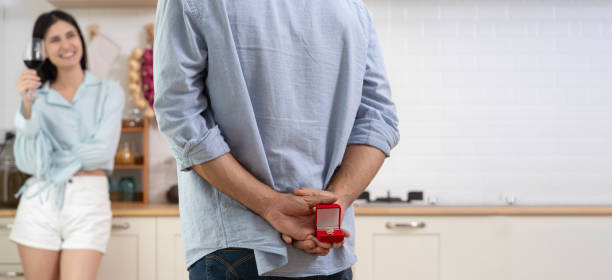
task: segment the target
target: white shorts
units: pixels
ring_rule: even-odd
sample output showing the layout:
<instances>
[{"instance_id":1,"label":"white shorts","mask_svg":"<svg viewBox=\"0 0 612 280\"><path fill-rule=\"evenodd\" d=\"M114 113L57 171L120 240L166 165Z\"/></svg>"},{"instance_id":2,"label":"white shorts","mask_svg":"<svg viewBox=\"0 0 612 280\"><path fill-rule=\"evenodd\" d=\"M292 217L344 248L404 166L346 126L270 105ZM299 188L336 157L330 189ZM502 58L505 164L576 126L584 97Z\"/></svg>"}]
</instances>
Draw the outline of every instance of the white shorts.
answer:
<instances>
[{"instance_id":1,"label":"white shorts","mask_svg":"<svg viewBox=\"0 0 612 280\"><path fill-rule=\"evenodd\" d=\"M40 183L36 183L29 187L20 200L13 226L9 239L19 244L35 248L50 250L75 249L85 249L96 250L104 253L110 236L112 212L110 206L108 181L105 176L77 176L71 178L66 184L63 206L60 210L56 205L58 191L55 186L50 186L50 192L47 198L47 189L35 197L27 197L36 192Z\"/></svg>"}]
</instances>

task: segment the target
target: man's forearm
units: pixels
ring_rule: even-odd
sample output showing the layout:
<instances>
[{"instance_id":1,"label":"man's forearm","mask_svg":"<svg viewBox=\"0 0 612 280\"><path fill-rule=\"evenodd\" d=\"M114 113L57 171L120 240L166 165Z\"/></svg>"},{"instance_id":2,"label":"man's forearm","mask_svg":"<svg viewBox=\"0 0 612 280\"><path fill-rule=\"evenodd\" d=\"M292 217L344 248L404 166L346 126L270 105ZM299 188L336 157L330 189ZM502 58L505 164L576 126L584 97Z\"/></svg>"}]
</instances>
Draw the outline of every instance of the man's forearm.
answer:
<instances>
[{"instance_id":1,"label":"man's forearm","mask_svg":"<svg viewBox=\"0 0 612 280\"><path fill-rule=\"evenodd\" d=\"M363 192L377 173L384 161L386 155L381 151L374 147L366 145L349 145L346 149L341 165L334 174L327 190L333 192L340 198L340 202L346 204L343 206L348 207Z\"/></svg>"},{"instance_id":2,"label":"man's forearm","mask_svg":"<svg viewBox=\"0 0 612 280\"><path fill-rule=\"evenodd\" d=\"M271 201L277 192L256 178L248 171L229 153L227 153L213 160L197 165L192 166L193 170L222 192L241 203L258 215L263 216L269 201Z\"/></svg>"},{"instance_id":3,"label":"man's forearm","mask_svg":"<svg viewBox=\"0 0 612 280\"><path fill-rule=\"evenodd\" d=\"M314 216L313 207L321 203L326 204L335 202L339 198L330 192L322 191L310 191L306 196L298 196L291 194L286 194L278 192L272 188L260 181L238 163L232 155L228 153L213 160L192 167L198 174L219 190L245 206L267 221L273 227L280 232L298 240L304 240L314 233Z\"/></svg>"}]
</instances>

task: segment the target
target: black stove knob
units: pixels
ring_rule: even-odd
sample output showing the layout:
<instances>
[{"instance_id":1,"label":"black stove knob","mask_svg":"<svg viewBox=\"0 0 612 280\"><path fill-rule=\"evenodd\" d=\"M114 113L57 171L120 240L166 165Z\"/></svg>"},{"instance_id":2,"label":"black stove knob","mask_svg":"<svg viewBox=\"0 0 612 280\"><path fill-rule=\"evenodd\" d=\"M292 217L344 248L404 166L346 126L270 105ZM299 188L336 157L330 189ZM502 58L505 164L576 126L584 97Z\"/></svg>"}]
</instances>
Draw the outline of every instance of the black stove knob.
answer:
<instances>
[{"instance_id":1,"label":"black stove knob","mask_svg":"<svg viewBox=\"0 0 612 280\"><path fill-rule=\"evenodd\" d=\"M364 191L358 198L359 199L364 199L368 202L370 202L370 196L368 191Z\"/></svg>"},{"instance_id":2,"label":"black stove knob","mask_svg":"<svg viewBox=\"0 0 612 280\"><path fill-rule=\"evenodd\" d=\"M415 201L418 200L422 201L424 198L423 191L411 191L407 193L409 194L408 195L407 202Z\"/></svg>"}]
</instances>

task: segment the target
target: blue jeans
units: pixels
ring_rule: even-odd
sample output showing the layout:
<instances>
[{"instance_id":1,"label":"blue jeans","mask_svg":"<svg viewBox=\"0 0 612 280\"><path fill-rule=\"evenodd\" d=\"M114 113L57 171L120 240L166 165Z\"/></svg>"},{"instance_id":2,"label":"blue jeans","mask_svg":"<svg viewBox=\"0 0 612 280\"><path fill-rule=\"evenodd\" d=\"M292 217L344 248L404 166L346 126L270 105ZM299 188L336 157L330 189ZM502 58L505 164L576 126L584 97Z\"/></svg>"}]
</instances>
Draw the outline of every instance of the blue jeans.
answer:
<instances>
[{"instance_id":1,"label":"blue jeans","mask_svg":"<svg viewBox=\"0 0 612 280\"><path fill-rule=\"evenodd\" d=\"M258 276L257 268L253 250L240 248L226 248L214 252L205 256L189 267L189 280L196 280L244 279L274 280L289 279L328 280L352 280L352 271L350 268L335 274L327 276L315 276L300 278L270 277L266 276Z\"/></svg>"}]
</instances>

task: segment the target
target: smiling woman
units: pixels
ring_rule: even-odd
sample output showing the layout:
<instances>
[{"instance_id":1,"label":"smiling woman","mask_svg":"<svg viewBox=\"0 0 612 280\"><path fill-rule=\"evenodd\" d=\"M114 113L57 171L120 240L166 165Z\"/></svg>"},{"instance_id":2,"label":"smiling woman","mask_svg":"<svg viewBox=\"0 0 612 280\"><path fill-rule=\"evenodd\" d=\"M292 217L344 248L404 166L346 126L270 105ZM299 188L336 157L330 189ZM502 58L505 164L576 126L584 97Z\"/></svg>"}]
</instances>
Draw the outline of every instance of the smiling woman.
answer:
<instances>
[{"instance_id":1,"label":"smiling woman","mask_svg":"<svg viewBox=\"0 0 612 280\"><path fill-rule=\"evenodd\" d=\"M74 26L64 21L59 21L49 28L46 38L46 47L49 56L48 58L52 64L59 68L71 67L78 63L80 58L83 57L83 47L80 39ZM62 43L62 37L66 41Z\"/></svg>"},{"instance_id":2,"label":"smiling woman","mask_svg":"<svg viewBox=\"0 0 612 280\"><path fill-rule=\"evenodd\" d=\"M80 64L80 70L87 70L87 54L82 33L76 21L69 15L60 11L49 12L49 16L43 17L39 17L34 28L33 37L38 38L43 38L46 47L46 51L48 58L43 64L39 72L42 84L47 81L54 82L57 77L58 68L63 68L67 69L74 68L75 64Z\"/></svg>"},{"instance_id":3,"label":"smiling woman","mask_svg":"<svg viewBox=\"0 0 612 280\"><path fill-rule=\"evenodd\" d=\"M29 279L94 279L110 235L111 215L107 175L113 168L113 157L117 147L121 124L121 114L125 100L123 91L117 82L102 81L87 71L87 60L86 49L80 28L72 16L62 11L56 10L39 16L34 26L32 37L43 39L47 57L38 70L24 70L17 82L17 88L23 100L15 118L17 137L14 145L16 164L21 171L33 175L17 193L22 196L9 239L17 243L25 275ZM38 97L24 94L34 88Z\"/></svg>"}]
</instances>

